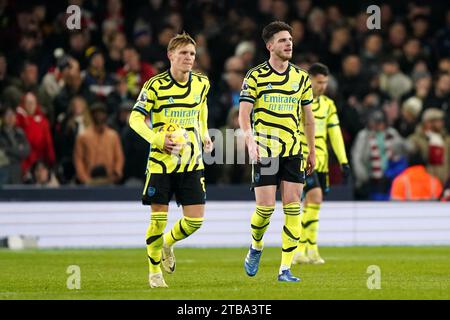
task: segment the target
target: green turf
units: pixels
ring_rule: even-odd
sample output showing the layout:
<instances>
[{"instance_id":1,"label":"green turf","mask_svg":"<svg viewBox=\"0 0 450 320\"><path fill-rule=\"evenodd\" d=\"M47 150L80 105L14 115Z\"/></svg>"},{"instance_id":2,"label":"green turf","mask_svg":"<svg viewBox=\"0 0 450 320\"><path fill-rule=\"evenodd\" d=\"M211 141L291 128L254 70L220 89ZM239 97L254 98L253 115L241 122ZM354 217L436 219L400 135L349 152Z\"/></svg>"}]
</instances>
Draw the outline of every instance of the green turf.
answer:
<instances>
[{"instance_id":1,"label":"green turf","mask_svg":"<svg viewBox=\"0 0 450 320\"><path fill-rule=\"evenodd\" d=\"M320 252L326 260L326 265L316 266L293 266L293 273L302 277L302 283L279 283L276 279L280 257L280 248L266 248L263 254L259 273L253 278L246 277L243 268L243 260L246 253L246 248L192 249L176 249L177 269L174 274L165 276L169 289L149 289L147 283L146 249L57 250L22 251L14 252L0 249L0 299L435 299L450 299L450 247L323 247ZM67 277L66 270L69 265L78 265L81 269L81 290L68 290L66 286ZM371 290L367 289L367 267L375 264L381 268L381 290Z\"/></svg>"}]
</instances>

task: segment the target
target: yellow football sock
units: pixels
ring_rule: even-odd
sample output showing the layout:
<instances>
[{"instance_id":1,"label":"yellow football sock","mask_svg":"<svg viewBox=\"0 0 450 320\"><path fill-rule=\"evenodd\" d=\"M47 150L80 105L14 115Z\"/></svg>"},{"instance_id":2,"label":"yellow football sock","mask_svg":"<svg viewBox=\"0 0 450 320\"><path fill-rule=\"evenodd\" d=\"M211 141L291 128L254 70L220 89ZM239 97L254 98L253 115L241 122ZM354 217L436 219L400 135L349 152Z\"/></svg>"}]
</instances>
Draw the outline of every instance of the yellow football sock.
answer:
<instances>
[{"instance_id":1,"label":"yellow football sock","mask_svg":"<svg viewBox=\"0 0 450 320\"><path fill-rule=\"evenodd\" d=\"M205 218L199 218L183 217L176 222L170 232L164 233L164 241L166 245L171 246L177 242L186 238L192 234L200 228Z\"/></svg>"},{"instance_id":2,"label":"yellow football sock","mask_svg":"<svg viewBox=\"0 0 450 320\"><path fill-rule=\"evenodd\" d=\"M150 273L157 273L161 272L160 266L161 260L161 251L163 244L163 233L167 223L167 212L152 212L151 217L151 221L147 229L146 235L147 253L149 261L149 269Z\"/></svg>"},{"instance_id":3,"label":"yellow football sock","mask_svg":"<svg viewBox=\"0 0 450 320\"><path fill-rule=\"evenodd\" d=\"M270 218L275 208L274 206L256 206L256 209L251 218L252 239L252 247L255 249L262 250L264 243L262 239L268 227L270 222Z\"/></svg>"},{"instance_id":4,"label":"yellow football sock","mask_svg":"<svg viewBox=\"0 0 450 320\"><path fill-rule=\"evenodd\" d=\"M285 223L283 227L282 238L282 258L281 263L282 267L287 268L291 266L295 250L297 249L298 244L300 236L300 212L301 208L300 203L294 202L283 206L283 210L285 215Z\"/></svg>"},{"instance_id":5,"label":"yellow football sock","mask_svg":"<svg viewBox=\"0 0 450 320\"><path fill-rule=\"evenodd\" d=\"M320 203L309 203L305 206L305 210L303 214L302 221L302 233L306 239L307 243L307 250L311 250L318 251L317 240L319 223L319 219Z\"/></svg>"}]
</instances>

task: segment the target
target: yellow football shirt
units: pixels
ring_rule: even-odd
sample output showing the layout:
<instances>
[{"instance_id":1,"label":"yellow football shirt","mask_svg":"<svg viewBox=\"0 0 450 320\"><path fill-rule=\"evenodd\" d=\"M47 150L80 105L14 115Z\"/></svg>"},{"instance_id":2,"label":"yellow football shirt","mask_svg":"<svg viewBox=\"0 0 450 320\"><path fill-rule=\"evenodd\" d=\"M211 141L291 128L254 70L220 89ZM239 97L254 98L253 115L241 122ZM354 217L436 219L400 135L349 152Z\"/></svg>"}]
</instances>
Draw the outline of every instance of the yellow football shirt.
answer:
<instances>
[{"instance_id":1,"label":"yellow football shirt","mask_svg":"<svg viewBox=\"0 0 450 320\"><path fill-rule=\"evenodd\" d=\"M285 72L279 73L272 68L267 60L266 62L248 71L243 83L240 95L240 102L245 101L253 104L252 117L252 125L256 143L258 144L261 157L285 157L301 154L300 132L301 126L302 107L311 103L313 99L311 84L308 73L302 69L290 63Z\"/></svg>"},{"instance_id":2,"label":"yellow football shirt","mask_svg":"<svg viewBox=\"0 0 450 320\"><path fill-rule=\"evenodd\" d=\"M322 95L313 99L312 109L315 120L315 138L316 160L315 170L318 172L328 172L328 151L327 142L329 137L333 150L337 157L340 164L348 163L342 134L340 128L339 121L335 104L333 100L324 95ZM308 153L308 149L306 137L301 130L301 137L302 151L305 158Z\"/></svg>"},{"instance_id":3,"label":"yellow football shirt","mask_svg":"<svg viewBox=\"0 0 450 320\"><path fill-rule=\"evenodd\" d=\"M148 129L141 125L136 131L148 141L153 137L165 123L175 123L187 130L188 136L187 143L180 155L169 154L151 145L147 168L150 173L163 173L186 172L204 169L202 154L204 137L207 133L207 96L210 86L208 78L202 74L194 72L190 73L188 83L178 83L171 75L170 70L150 78L144 85L133 108L129 121L143 121L147 115L150 115L151 128L152 132L144 132Z\"/></svg>"}]
</instances>

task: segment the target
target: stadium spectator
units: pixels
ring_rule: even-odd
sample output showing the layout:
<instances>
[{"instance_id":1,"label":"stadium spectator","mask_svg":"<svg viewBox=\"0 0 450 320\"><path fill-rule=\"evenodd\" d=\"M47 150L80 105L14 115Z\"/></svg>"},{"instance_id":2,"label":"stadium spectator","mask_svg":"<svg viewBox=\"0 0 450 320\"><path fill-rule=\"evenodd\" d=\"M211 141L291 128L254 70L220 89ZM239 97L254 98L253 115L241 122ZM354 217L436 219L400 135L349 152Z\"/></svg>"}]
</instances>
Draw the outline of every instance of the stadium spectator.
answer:
<instances>
[{"instance_id":1,"label":"stadium spectator","mask_svg":"<svg viewBox=\"0 0 450 320\"><path fill-rule=\"evenodd\" d=\"M2 93L4 89L10 85L10 82L11 80L8 75L8 64L7 60L5 56L1 51L0 54L0 98L2 97Z\"/></svg>"},{"instance_id":2,"label":"stadium spectator","mask_svg":"<svg viewBox=\"0 0 450 320\"><path fill-rule=\"evenodd\" d=\"M77 136L83 132L92 125L92 119L86 100L81 96L75 96L70 102L68 111L59 115L55 128L55 149L58 162L58 166L57 171L59 180L62 184L66 184L72 182L75 176L75 170L73 162L73 152Z\"/></svg>"},{"instance_id":3,"label":"stadium spectator","mask_svg":"<svg viewBox=\"0 0 450 320\"><path fill-rule=\"evenodd\" d=\"M237 56L241 58L243 62L246 69L247 71L253 63L253 62L255 55L256 48L254 43L250 41L241 41L237 46L235 50L235 56Z\"/></svg>"},{"instance_id":4,"label":"stadium spectator","mask_svg":"<svg viewBox=\"0 0 450 320\"><path fill-rule=\"evenodd\" d=\"M68 63L64 65L64 68L60 71L62 71L63 77L65 84L58 95L54 98L55 115L56 119L62 113L66 112L72 98L79 95L86 99L89 105L95 101L95 97L90 90L89 86L82 78L80 70L80 66L79 62L72 57L68 59Z\"/></svg>"},{"instance_id":5,"label":"stadium spectator","mask_svg":"<svg viewBox=\"0 0 450 320\"><path fill-rule=\"evenodd\" d=\"M402 49L407 37L407 31L405 25L401 22L397 21L390 26L388 32L387 52L395 59L399 59L402 54Z\"/></svg>"},{"instance_id":6,"label":"stadium spectator","mask_svg":"<svg viewBox=\"0 0 450 320\"><path fill-rule=\"evenodd\" d=\"M142 186L145 180L145 173L147 165L147 161L149 150L149 145L147 141L143 139L129 126L125 126L121 133L121 140L122 142L124 155L126 155L124 167L123 182L126 185L137 185ZM128 108L132 107L134 104L130 104Z\"/></svg>"},{"instance_id":7,"label":"stadium spectator","mask_svg":"<svg viewBox=\"0 0 450 320\"><path fill-rule=\"evenodd\" d=\"M340 8L336 5L329 5L326 9L326 13L328 25L329 25L331 30L344 25L347 23L346 19L343 14Z\"/></svg>"},{"instance_id":8,"label":"stadium spectator","mask_svg":"<svg viewBox=\"0 0 450 320\"><path fill-rule=\"evenodd\" d=\"M23 130L29 142L31 150L27 158L22 161L22 175L26 174L31 167L36 161L41 160L45 161L49 166L53 166L55 163L55 155L53 143L53 139L51 133L49 121L42 112L36 98L35 94L31 92L27 92L22 98L21 102L17 108L17 126Z\"/></svg>"},{"instance_id":9,"label":"stadium spectator","mask_svg":"<svg viewBox=\"0 0 450 320\"><path fill-rule=\"evenodd\" d=\"M351 46L350 37L350 33L347 27L341 26L343 27L338 27L331 32L331 39L329 43L327 56L325 59L332 70L339 71L340 73L340 67L342 59L353 51ZM301 44L299 48L302 48Z\"/></svg>"},{"instance_id":10,"label":"stadium spectator","mask_svg":"<svg viewBox=\"0 0 450 320\"><path fill-rule=\"evenodd\" d=\"M450 57L444 57L440 59L438 63L438 68L437 72L440 73L446 73L450 74Z\"/></svg>"},{"instance_id":11,"label":"stadium spectator","mask_svg":"<svg viewBox=\"0 0 450 320\"><path fill-rule=\"evenodd\" d=\"M383 46L383 40L380 34L376 33L371 33L367 35L364 41L364 47L360 55L361 63L367 71L366 72L370 74L374 74L379 73L380 69L380 63Z\"/></svg>"},{"instance_id":12,"label":"stadium spectator","mask_svg":"<svg viewBox=\"0 0 450 320\"><path fill-rule=\"evenodd\" d=\"M448 7L447 10L445 20L445 24L442 28L437 31L435 36L435 40L437 51L437 55L441 58L449 57L448 56L449 51L450 53L450 42L447 40L450 39L450 10Z\"/></svg>"},{"instance_id":13,"label":"stadium spectator","mask_svg":"<svg viewBox=\"0 0 450 320\"><path fill-rule=\"evenodd\" d=\"M127 79L127 85L128 91L132 98L135 99L139 93L140 89L145 82L157 73L154 67L148 63L141 61L140 56L136 49L132 47L126 47L123 52L123 58L124 66L117 71L118 77L123 77Z\"/></svg>"},{"instance_id":14,"label":"stadium spectator","mask_svg":"<svg viewBox=\"0 0 450 320\"><path fill-rule=\"evenodd\" d=\"M72 57L78 61L81 70L85 70L88 64L85 55L86 50L89 46L89 40L87 36L85 31L74 31L69 34L69 47L68 54Z\"/></svg>"},{"instance_id":15,"label":"stadium spectator","mask_svg":"<svg viewBox=\"0 0 450 320\"><path fill-rule=\"evenodd\" d=\"M56 60L56 64L50 68L44 76L41 83L41 88L52 101L60 92L64 86L64 81L62 71L64 68L68 66L68 61L69 57L64 54L64 50L61 48L57 48L54 53ZM54 112L53 107L49 116L53 121Z\"/></svg>"},{"instance_id":16,"label":"stadium spectator","mask_svg":"<svg viewBox=\"0 0 450 320\"><path fill-rule=\"evenodd\" d=\"M106 24L110 24L115 26L115 32L122 31L124 31L125 19L122 10L122 1L120 0L108 0L106 6L106 10L105 15L103 21L103 25Z\"/></svg>"},{"instance_id":17,"label":"stadium spectator","mask_svg":"<svg viewBox=\"0 0 450 320\"><path fill-rule=\"evenodd\" d=\"M313 7L307 19L307 37L309 42L314 43L314 46L310 49L319 56L325 55L327 51L327 44L329 40L328 32L324 32L324 29L328 31L327 26L326 16L323 10L318 7Z\"/></svg>"},{"instance_id":18,"label":"stadium spectator","mask_svg":"<svg viewBox=\"0 0 450 320\"><path fill-rule=\"evenodd\" d=\"M423 72L418 74L414 80L414 87L408 92L403 95L400 100L403 102L407 99L414 96L420 99L422 103L422 107L423 106L426 100L427 100L431 93L432 79L429 73L425 72Z\"/></svg>"},{"instance_id":19,"label":"stadium spectator","mask_svg":"<svg viewBox=\"0 0 450 320\"><path fill-rule=\"evenodd\" d=\"M89 88L92 94L96 96L100 100L105 100L108 95L114 90L115 81L112 75L105 70L105 63L103 54L98 48L94 47L89 47L86 51L86 56L89 60L89 64L84 76L84 81Z\"/></svg>"},{"instance_id":20,"label":"stadium spectator","mask_svg":"<svg viewBox=\"0 0 450 320\"><path fill-rule=\"evenodd\" d=\"M151 47L152 43L152 33L151 28L149 24L139 19L134 25L133 36L133 44L143 60L149 60L147 58L150 54Z\"/></svg>"},{"instance_id":21,"label":"stadium spectator","mask_svg":"<svg viewBox=\"0 0 450 320\"><path fill-rule=\"evenodd\" d=\"M345 57L342 62L342 72L337 78L339 85L339 92L342 98L342 100L351 105L354 105L356 101L355 100L361 99L369 90L367 80L365 76L363 75L361 67L361 59L356 55L352 54Z\"/></svg>"},{"instance_id":22,"label":"stadium spectator","mask_svg":"<svg viewBox=\"0 0 450 320\"><path fill-rule=\"evenodd\" d=\"M295 0L293 5L296 15L302 20L306 20L309 15L310 15L312 8L312 1L310 0Z\"/></svg>"},{"instance_id":23,"label":"stadium spectator","mask_svg":"<svg viewBox=\"0 0 450 320\"><path fill-rule=\"evenodd\" d=\"M107 110L103 103L95 103L91 108L93 124L77 136L74 151L74 164L78 181L82 184L111 184L120 182L122 178L123 174L124 156L119 136L116 131L110 128L106 125L107 117Z\"/></svg>"},{"instance_id":24,"label":"stadium spectator","mask_svg":"<svg viewBox=\"0 0 450 320\"><path fill-rule=\"evenodd\" d=\"M29 61L24 61L21 67L19 78L15 78L11 79L10 85L4 89L3 94L2 100L6 106L15 107L19 104L21 99L26 92L33 92L38 98L39 104L45 108L41 111L48 115L52 109L50 97L47 96L43 90L39 88L38 70L38 66L34 63Z\"/></svg>"},{"instance_id":25,"label":"stadium spectator","mask_svg":"<svg viewBox=\"0 0 450 320\"><path fill-rule=\"evenodd\" d=\"M26 61L30 61L36 64L40 69L38 74L42 74L46 67L48 62L45 58L46 57L43 50L40 32L35 24L32 18L29 22L28 28L32 28L30 30L24 31L20 34L20 38L17 46L13 46L12 51L9 56L10 64L11 71L13 75L19 75L21 71L23 62Z\"/></svg>"},{"instance_id":26,"label":"stadium spectator","mask_svg":"<svg viewBox=\"0 0 450 320\"><path fill-rule=\"evenodd\" d=\"M30 171L30 175L27 181L28 184L32 184L39 187L46 187L55 188L59 186L59 183L55 175L50 167L43 161L39 161L35 162L32 167Z\"/></svg>"},{"instance_id":27,"label":"stadium spectator","mask_svg":"<svg viewBox=\"0 0 450 320\"><path fill-rule=\"evenodd\" d=\"M389 199L390 181L386 174L387 170L400 161L403 151L403 140L396 130L392 127L388 127L384 113L380 110L376 110L370 115L367 127L358 133L352 149L352 156L355 179L356 194L357 198L373 200L385 200Z\"/></svg>"},{"instance_id":28,"label":"stadium spectator","mask_svg":"<svg viewBox=\"0 0 450 320\"><path fill-rule=\"evenodd\" d=\"M441 200L442 201L446 202L450 201L450 176L447 180L443 189L444 189L442 193Z\"/></svg>"},{"instance_id":29,"label":"stadium spectator","mask_svg":"<svg viewBox=\"0 0 450 320\"><path fill-rule=\"evenodd\" d=\"M433 52L433 45L430 41L429 34L429 16L422 14L416 14L412 19L410 23L411 27L411 33L413 37L418 39L420 46L427 57L431 56Z\"/></svg>"},{"instance_id":30,"label":"stadium spectator","mask_svg":"<svg viewBox=\"0 0 450 320\"><path fill-rule=\"evenodd\" d=\"M122 59L123 51L127 45L127 40L125 34L121 32L118 32L104 38L104 42L108 50L108 54L106 55L106 59L105 65L106 71L110 73L114 73L123 66Z\"/></svg>"},{"instance_id":31,"label":"stadium spectator","mask_svg":"<svg viewBox=\"0 0 450 320\"><path fill-rule=\"evenodd\" d=\"M425 163L420 153L415 152L409 156L409 167L406 169L393 180L390 195L390 199L399 201L438 200L442 193L442 183L434 176L428 173L425 166Z\"/></svg>"},{"instance_id":32,"label":"stadium spectator","mask_svg":"<svg viewBox=\"0 0 450 320\"><path fill-rule=\"evenodd\" d=\"M115 90L109 94L106 100L106 103L108 114L112 115L116 114L119 110L119 106L123 103L133 99L132 98L131 94L128 90L128 86L126 77L118 77L115 86Z\"/></svg>"},{"instance_id":33,"label":"stadium spectator","mask_svg":"<svg viewBox=\"0 0 450 320\"><path fill-rule=\"evenodd\" d=\"M391 98L395 99L399 99L404 94L411 90L412 86L412 82L410 78L403 73L402 72L399 67L398 61L395 58L389 57L383 61L382 66L382 72L380 75L380 89L388 94Z\"/></svg>"},{"instance_id":34,"label":"stadium spectator","mask_svg":"<svg viewBox=\"0 0 450 320\"><path fill-rule=\"evenodd\" d=\"M437 177L444 184L450 173L450 136L445 129L444 124L444 111L434 108L429 108L423 114L421 125L417 127L415 133L408 138L408 142L411 149L420 152L425 161L429 173Z\"/></svg>"},{"instance_id":35,"label":"stadium spectator","mask_svg":"<svg viewBox=\"0 0 450 320\"><path fill-rule=\"evenodd\" d=\"M239 97L246 70L243 59L238 56L232 56L225 61L225 68L221 84L219 100L216 104L215 109L211 110L209 117L211 116L214 126L220 128L226 124L226 120L230 111L230 109L239 107Z\"/></svg>"},{"instance_id":36,"label":"stadium spectator","mask_svg":"<svg viewBox=\"0 0 450 320\"><path fill-rule=\"evenodd\" d=\"M403 102L400 113L399 117L394 121L394 127L399 133L403 138L406 138L412 134L413 134L417 125L420 121L420 115L422 108L422 102L418 97L412 96Z\"/></svg>"},{"instance_id":37,"label":"stadium spectator","mask_svg":"<svg viewBox=\"0 0 450 320\"><path fill-rule=\"evenodd\" d=\"M404 45L402 55L399 60L400 69L403 73L407 75L411 75L415 66L419 59L425 59L422 52L420 40L416 38L408 38Z\"/></svg>"},{"instance_id":38,"label":"stadium spectator","mask_svg":"<svg viewBox=\"0 0 450 320\"><path fill-rule=\"evenodd\" d=\"M444 112L444 119L447 130L450 132L450 73L439 73L434 84L434 88L424 102L424 109L431 108L438 108Z\"/></svg>"},{"instance_id":39,"label":"stadium spectator","mask_svg":"<svg viewBox=\"0 0 450 320\"><path fill-rule=\"evenodd\" d=\"M167 24L165 24L158 33L157 38L157 42L152 44L151 48L150 46L149 56L145 57L145 60L150 62L156 69L156 72L161 72L164 70L168 69L169 65L169 61L168 61L166 48L171 38L175 35L175 31L173 27Z\"/></svg>"},{"instance_id":40,"label":"stadium spectator","mask_svg":"<svg viewBox=\"0 0 450 320\"><path fill-rule=\"evenodd\" d=\"M29 154L30 150L30 146L24 132L21 128L16 127L16 115L14 109L8 107L2 111L0 126L0 186L4 184L19 184L22 182L21 163Z\"/></svg>"},{"instance_id":41,"label":"stadium spectator","mask_svg":"<svg viewBox=\"0 0 450 320\"><path fill-rule=\"evenodd\" d=\"M134 105L134 101L132 100L125 100L119 104L117 112L114 113L109 116L107 122L110 128L114 129L120 135L121 135L123 131L128 125L128 121L131 111L132 106Z\"/></svg>"},{"instance_id":42,"label":"stadium spectator","mask_svg":"<svg viewBox=\"0 0 450 320\"><path fill-rule=\"evenodd\" d=\"M223 153L223 161L224 165L220 168L216 168L220 174L218 181L218 183L225 184L241 184L251 180L251 173L252 169L249 163L248 153L244 135L239 126L239 108L231 108L228 113L226 126L222 127L220 131L221 131L223 139L223 145L216 144L216 153Z\"/></svg>"},{"instance_id":43,"label":"stadium spectator","mask_svg":"<svg viewBox=\"0 0 450 320\"><path fill-rule=\"evenodd\" d=\"M197 44L196 57L194 68L196 71L201 73L207 75L210 73L211 69L211 58L208 50L207 41L204 34L200 33L195 36L194 40L195 40Z\"/></svg>"}]
</instances>

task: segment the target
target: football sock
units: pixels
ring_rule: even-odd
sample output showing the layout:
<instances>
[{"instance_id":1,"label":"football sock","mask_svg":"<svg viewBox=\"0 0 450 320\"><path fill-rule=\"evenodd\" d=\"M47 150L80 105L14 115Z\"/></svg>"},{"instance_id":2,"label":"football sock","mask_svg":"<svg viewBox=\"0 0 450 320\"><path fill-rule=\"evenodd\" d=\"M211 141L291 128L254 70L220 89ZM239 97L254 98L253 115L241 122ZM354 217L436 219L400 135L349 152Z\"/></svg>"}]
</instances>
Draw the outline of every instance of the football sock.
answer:
<instances>
[{"instance_id":1,"label":"football sock","mask_svg":"<svg viewBox=\"0 0 450 320\"><path fill-rule=\"evenodd\" d=\"M200 228L205 218L199 218L183 217L176 222L170 232L164 233L164 243L169 246L173 245L177 242L186 238L192 234Z\"/></svg>"},{"instance_id":2,"label":"football sock","mask_svg":"<svg viewBox=\"0 0 450 320\"><path fill-rule=\"evenodd\" d=\"M268 227L270 222L270 218L275 208L274 206L256 206L256 209L251 218L252 240L252 249L262 250L264 245L262 238Z\"/></svg>"},{"instance_id":3,"label":"football sock","mask_svg":"<svg viewBox=\"0 0 450 320\"><path fill-rule=\"evenodd\" d=\"M285 269L290 267L292 263L293 258L295 249L297 248L300 235L300 212L301 208L300 203L294 202L283 206L283 210L285 215L285 223L283 227L282 238L282 257L281 264Z\"/></svg>"},{"instance_id":4,"label":"football sock","mask_svg":"<svg viewBox=\"0 0 450 320\"><path fill-rule=\"evenodd\" d=\"M146 237L147 253L149 261L149 269L150 273L156 273L161 272L160 266L161 260L161 251L163 244L163 233L167 223L167 212L152 212L151 216L151 220L146 233Z\"/></svg>"},{"instance_id":5,"label":"football sock","mask_svg":"<svg viewBox=\"0 0 450 320\"><path fill-rule=\"evenodd\" d=\"M318 251L317 240L318 231L319 223L319 219L320 203L308 203L305 208L303 215L301 224L302 226L302 230L301 234L303 234L302 239L304 237L307 243L307 250L313 250Z\"/></svg>"}]
</instances>

